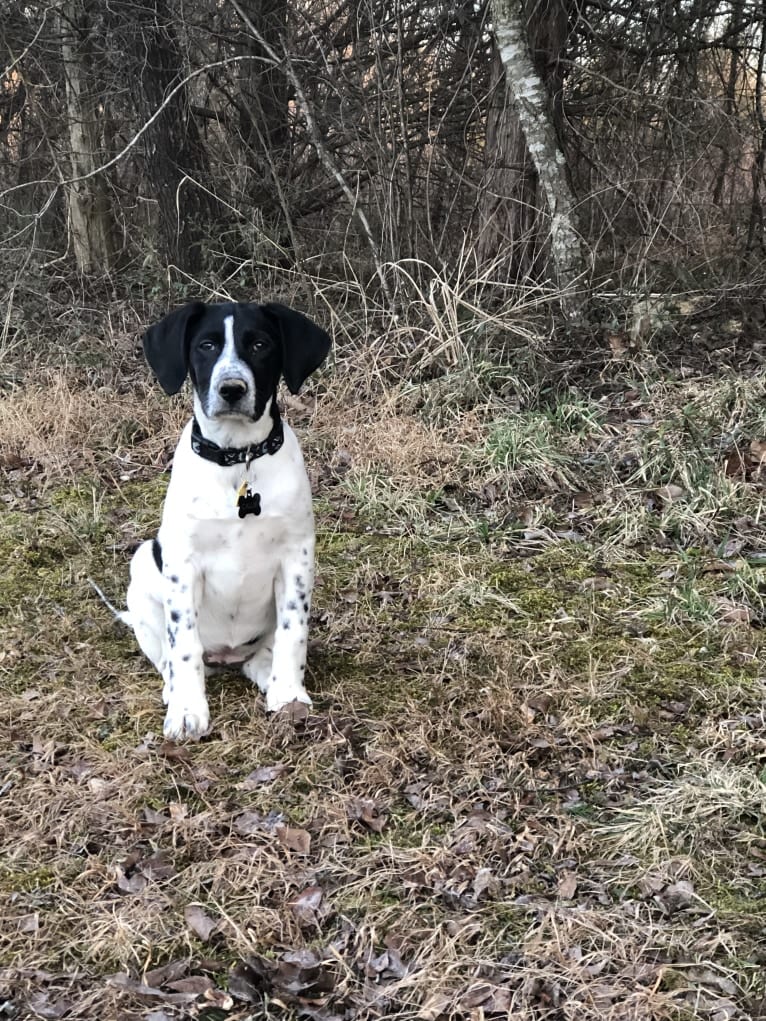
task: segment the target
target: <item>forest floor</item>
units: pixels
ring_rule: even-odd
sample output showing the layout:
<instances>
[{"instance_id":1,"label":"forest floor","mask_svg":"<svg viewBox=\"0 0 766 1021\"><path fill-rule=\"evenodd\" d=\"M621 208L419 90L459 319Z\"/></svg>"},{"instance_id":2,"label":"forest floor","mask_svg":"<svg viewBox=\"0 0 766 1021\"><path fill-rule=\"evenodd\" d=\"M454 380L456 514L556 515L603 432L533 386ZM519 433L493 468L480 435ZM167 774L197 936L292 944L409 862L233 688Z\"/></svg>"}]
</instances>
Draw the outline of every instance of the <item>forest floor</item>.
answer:
<instances>
[{"instance_id":1,"label":"forest floor","mask_svg":"<svg viewBox=\"0 0 766 1021\"><path fill-rule=\"evenodd\" d=\"M671 357L662 334L632 353L615 346L567 376L558 358L548 374L532 335L501 359L448 349L442 367L397 367L378 341L356 352L337 337L335 360L285 412L301 438L315 493L318 571L307 678L315 703L305 718L266 717L260 696L236 673L210 681L212 732L200 743L165 743L159 679L90 588L91 577L122 606L131 551L157 527L169 460L189 399L165 399L139 357L140 317L126 310L89 330L63 320L55 341L24 323L5 354L0 425L0 678L0 892L3 923L0 1017L133 1019L362 1018L657 1021L690 1018L730 1021L766 1016L766 731L762 647L766 589L766 375L761 358L720 327Z\"/></svg>"}]
</instances>

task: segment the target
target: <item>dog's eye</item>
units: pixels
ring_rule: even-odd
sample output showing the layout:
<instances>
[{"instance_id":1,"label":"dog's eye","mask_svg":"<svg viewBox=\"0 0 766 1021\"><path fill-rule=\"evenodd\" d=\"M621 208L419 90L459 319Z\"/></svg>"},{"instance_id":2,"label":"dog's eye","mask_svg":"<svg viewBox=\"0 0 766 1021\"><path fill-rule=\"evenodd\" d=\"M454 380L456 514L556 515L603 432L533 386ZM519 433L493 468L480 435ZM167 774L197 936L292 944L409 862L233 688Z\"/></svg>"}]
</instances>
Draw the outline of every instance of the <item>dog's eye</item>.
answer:
<instances>
[{"instance_id":1,"label":"dog's eye","mask_svg":"<svg viewBox=\"0 0 766 1021\"><path fill-rule=\"evenodd\" d=\"M209 351L216 350L217 346L215 342L209 339L207 340L203 340L199 345L199 349L205 351Z\"/></svg>"},{"instance_id":2,"label":"dog's eye","mask_svg":"<svg viewBox=\"0 0 766 1021\"><path fill-rule=\"evenodd\" d=\"M257 337L252 340L250 345L253 350L262 350L265 346L265 341Z\"/></svg>"}]
</instances>

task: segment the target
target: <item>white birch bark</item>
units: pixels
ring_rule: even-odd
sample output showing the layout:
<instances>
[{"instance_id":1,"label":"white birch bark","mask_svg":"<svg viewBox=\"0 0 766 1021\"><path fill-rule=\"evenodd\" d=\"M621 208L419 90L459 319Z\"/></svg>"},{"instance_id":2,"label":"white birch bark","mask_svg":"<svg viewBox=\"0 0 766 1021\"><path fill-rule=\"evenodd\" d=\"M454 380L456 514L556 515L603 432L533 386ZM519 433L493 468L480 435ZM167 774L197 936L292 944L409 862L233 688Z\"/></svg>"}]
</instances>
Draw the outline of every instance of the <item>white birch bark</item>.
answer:
<instances>
[{"instance_id":1,"label":"white birch bark","mask_svg":"<svg viewBox=\"0 0 766 1021\"><path fill-rule=\"evenodd\" d=\"M507 91L516 111L550 214L551 257L556 284L562 293L562 304L567 314L576 314L581 303L577 293L577 284L584 279L586 269L579 235L575 225L574 199L567 176L564 155L559 147L549 109L549 97L544 83L535 69L527 44L523 0L491 0L495 39L501 60L505 69Z\"/></svg>"}]
</instances>

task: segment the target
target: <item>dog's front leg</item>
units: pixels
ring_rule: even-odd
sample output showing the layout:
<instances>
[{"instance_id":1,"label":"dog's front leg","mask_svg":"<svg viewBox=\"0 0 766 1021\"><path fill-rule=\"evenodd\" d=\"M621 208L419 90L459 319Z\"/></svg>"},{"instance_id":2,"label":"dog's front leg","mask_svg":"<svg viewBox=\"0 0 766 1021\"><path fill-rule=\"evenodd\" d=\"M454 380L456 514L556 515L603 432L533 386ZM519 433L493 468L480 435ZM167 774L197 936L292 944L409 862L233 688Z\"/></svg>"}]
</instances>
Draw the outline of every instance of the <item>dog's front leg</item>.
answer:
<instances>
[{"instance_id":1,"label":"dog's front leg","mask_svg":"<svg viewBox=\"0 0 766 1021\"><path fill-rule=\"evenodd\" d=\"M168 654L164 673L163 699L167 706L164 728L164 737L174 740L185 738L197 739L209 730L209 711L206 697L203 652L198 625L198 610L201 593L201 580L188 559L166 555L163 566L166 636Z\"/></svg>"},{"instance_id":2,"label":"dog's front leg","mask_svg":"<svg viewBox=\"0 0 766 1021\"><path fill-rule=\"evenodd\" d=\"M296 700L311 706L311 699L305 689L303 681L306 663L309 615L313 583L313 546L304 545L296 557L284 561L275 581L275 595L277 623L275 632L271 675L265 688L267 712L276 712L285 705Z\"/></svg>"}]
</instances>

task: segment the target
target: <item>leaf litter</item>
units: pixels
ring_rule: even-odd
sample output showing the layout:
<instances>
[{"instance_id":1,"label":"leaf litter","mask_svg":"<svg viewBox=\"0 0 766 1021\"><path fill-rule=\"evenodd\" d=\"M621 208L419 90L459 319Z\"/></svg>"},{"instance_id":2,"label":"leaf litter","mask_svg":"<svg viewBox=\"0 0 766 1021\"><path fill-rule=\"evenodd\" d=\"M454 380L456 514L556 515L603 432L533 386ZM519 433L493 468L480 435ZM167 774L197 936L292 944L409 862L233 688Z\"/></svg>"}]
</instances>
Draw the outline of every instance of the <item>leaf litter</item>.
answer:
<instances>
[{"instance_id":1,"label":"leaf litter","mask_svg":"<svg viewBox=\"0 0 766 1021\"><path fill-rule=\"evenodd\" d=\"M303 440L315 469L320 567L308 668L315 708L297 707L269 721L252 690L234 675L210 682L215 730L196 747L158 739L161 712L155 680L127 638L78 585L90 575L121 591L129 546L154 527L163 480L100 486L95 514L92 486L49 476L58 517L30 515L21 492L0 525L9 593L2 622L9 642L0 664L5 687L0 783L3 799L1 887L10 943L0 974L1 999L21 1016L243 1019L267 1013L320 1019L520 1017L535 1021L670 1021L684 1016L737 1021L763 1014L764 725L758 622L763 610L762 427L743 425L739 459L718 449L716 475L697 487L686 469L697 453L675 448L657 424L693 414L702 435L718 390L703 379L645 389L614 384L609 428L583 439L561 433L566 472L519 468L494 474L470 411L443 427L431 456L405 446L429 438L406 391L377 408L327 396ZM380 413L399 418L401 448L376 440ZM412 466L430 460L429 491ZM386 490L363 488L369 466ZM746 381L756 404L761 378ZM717 493L715 517L704 493ZM74 542L86 527L94 542Z\"/></svg>"}]
</instances>

